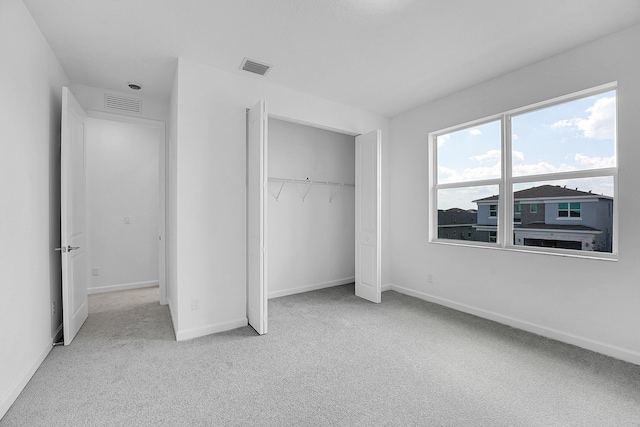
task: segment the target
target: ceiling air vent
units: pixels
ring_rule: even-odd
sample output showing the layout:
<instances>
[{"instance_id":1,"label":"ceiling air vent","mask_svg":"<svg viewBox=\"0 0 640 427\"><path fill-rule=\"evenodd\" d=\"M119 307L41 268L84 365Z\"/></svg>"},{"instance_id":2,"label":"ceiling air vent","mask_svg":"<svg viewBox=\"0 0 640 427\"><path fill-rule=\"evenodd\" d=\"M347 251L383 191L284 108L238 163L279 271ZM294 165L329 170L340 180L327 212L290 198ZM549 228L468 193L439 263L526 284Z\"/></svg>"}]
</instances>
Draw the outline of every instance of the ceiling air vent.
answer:
<instances>
[{"instance_id":1,"label":"ceiling air vent","mask_svg":"<svg viewBox=\"0 0 640 427\"><path fill-rule=\"evenodd\" d=\"M270 69L271 67L270 65L262 63L246 58L244 58L241 65L241 69L246 71L264 76Z\"/></svg>"},{"instance_id":2,"label":"ceiling air vent","mask_svg":"<svg viewBox=\"0 0 640 427\"><path fill-rule=\"evenodd\" d=\"M138 99L128 98L110 94L105 94L105 109L123 111L140 114L142 113L142 100Z\"/></svg>"}]
</instances>

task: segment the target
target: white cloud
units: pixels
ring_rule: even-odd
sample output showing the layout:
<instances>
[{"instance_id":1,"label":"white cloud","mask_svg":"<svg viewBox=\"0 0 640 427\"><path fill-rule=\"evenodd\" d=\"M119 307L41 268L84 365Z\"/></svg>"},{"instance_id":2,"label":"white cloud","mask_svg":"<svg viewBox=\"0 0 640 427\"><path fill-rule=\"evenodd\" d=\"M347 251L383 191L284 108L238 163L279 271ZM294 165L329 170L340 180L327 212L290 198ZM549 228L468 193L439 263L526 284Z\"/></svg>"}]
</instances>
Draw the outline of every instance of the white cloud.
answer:
<instances>
[{"instance_id":1,"label":"white cloud","mask_svg":"<svg viewBox=\"0 0 640 427\"><path fill-rule=\"evenodd\" d=\"M512 154L513 164L513 176L524 176L555 173L562 172L598 168L605 168L615 166L614 157L589 157L583 154L575 154L572 159L576 162L577 166L566 163L562 163L557 166L547 162L543 161L531 164L525 164L525 157L522 152L513 150ZM485 153L480 155L469 158L481 162L495 161L492 165L472 168L466 168L460 171L442 166L438 167L439 183L464 182L497 178L501 175L501 158L499 150L490 150Z\"/></svg>"},{"instance_id":2,"label":"white cloud","mask_svg":"<svg viewBox=\"0 0 640 427\"><path fill-rule=\"evenodd\" d=\"M574 128L579 130L585 138L596 139L613 139L615 134L615 97L599 98L593 105L585 111L590 113L589 117L585 119L581 118L567 119L557 121L550 126L555 129L570 128Z\"/></svg>"},{"instance_id":3,"label":"white cloud","mask_svg":"<svg viewBox=\"0 0 640 427\"><path fill-rule=\"evenodd\" d=\"M586 166L590 168L606 168L615 166L615 161L614 156L608 157L589 157L585 155L579 153L574 156L574 159L578 164Z\"/></svg>"},{"instance_id":4,"label":"white cloud","mask_svg":"<svg viewBox=\"0 0 640 427\"><path fill-rule=\"evenodd\" d=\"M456 182L460 180L460 174L456 170L448 168L444 166L438 166L438 181L442 183L451 182Z\"/></svg>"},{"instance_id":5,"label":"white cloud","mask_svg":"<svg viewBox=\"0 0 640 427\"><path fill-rule=\"evenodd\" d=\"M569 120L565 119L566 120L561 120L556 122L551 125L552 128L557 129L567 127L574 127L575 125L576 120L580 120L578 119L573 119Z\"/></svg>"},{"instance_id":6,"label":"white cloud","mask_svg":"<svg viewBox=\"0 0 640 427\"><path fill-rule=\"evenodd\" d=\"M523 152L514 150L513 152L512 150L512 161L515 162L524 162L525 157Z\"/></svg>"},{"instance_id":7,"label":"white cloud","mask_svg":"<svg viewBox=\"0 0 640 427\"><path fill-rule=\"evenodd\" d=\"M519 139L519 136L516 134L512 134L512 140L514 141Z\"/></svg>"},{"instance_id":8,"label":"white cloud","mask_svg":"<svg viewBox=\"0 0 640 427\"><path fill-rule=\"evenodd\" d=\"M470 134L475 136L477 135L481 135L482 133L480 129L473 129L469 130L469 132Z\"/></svg>"},{"instance_id":9,"label":"white cloud","mask_svg":"<svg viewBox=\"0 0 640 427\"><path fill-rule=\"evenodd\" d=\"M478 180L490 179L499 177L501 173L501 167L499 162L492 166L485 167L469 168L465 169L462 175L463 175L465 181Z\"/></svg>"},{"instance_id":10,"label":"white cloud","mask_svg":"<svg viewBox=\"0 0 640 427\"><path fill-rule=\"evenodd\" d=\"M528 164L514 165L513 170L513 176L522 176L540 174L552 173L564 171L572 171L578 169L575 167L567 164L563 164L556 166L546 162L542 161L535 164Z\"/></svg>"},{"instance_id":11,"label":"white cloud","mask_svg":"<svg viewBox=\"0 0 640 427\"><path fill-rule=\"evenodd\" d=\"M463 182L496 178L500 176L501 170L499 161L497 164L485 167L467 168L460 172L443 166L438 166L438 183Z\"/></svg>"},{"instance_id":12,"label":"white cloud","mask_svg":"<svg viewBox=\"0 0 640 427\"><path fill-rule=\"evenodd\" d=\"M475 156L469 158L481 162L489 160L499 160L501 157L501 151L499 150L489 150L483 154Z\"/></svg>"},{"instance_id":13,"label":"white cloud","mask_svg":"<svg viewBox=\"0 0 640 427\"><path fill-rule=\"evenodd\" d=\"M482 162L490 160L495 160L500 161L501 157L501 150L489 150L483 154L475 156L470 157L470 159ZM515 151L515 149L512 153L512 158L514 162L524 162L524 153L520 151Z\"/></svg>"},{"instance_id":14,"label":"white cloud","mask_svg":"<svg viewBox=\"0 0 640 427\"><path fill-rule=\"evenodd\" d=\"M582 131L585 137L599 139L613 139L615 132L615 107L616 103L614 97L599 98L592 107L586 110L591 113L587 120L580 119L577 124L578 128Z\"/></svg>"},{"instance_id":15,"label":"white cloud","mask_svg":"<svg viewBox=\"0 0 640 427\"><path fill-rule=\"evenodd\" d=\"M438 136L437 139L437 147L440 147L446 143L450 138L450 134L445 134L447 135Z\"/></svg>"}]
</instances>

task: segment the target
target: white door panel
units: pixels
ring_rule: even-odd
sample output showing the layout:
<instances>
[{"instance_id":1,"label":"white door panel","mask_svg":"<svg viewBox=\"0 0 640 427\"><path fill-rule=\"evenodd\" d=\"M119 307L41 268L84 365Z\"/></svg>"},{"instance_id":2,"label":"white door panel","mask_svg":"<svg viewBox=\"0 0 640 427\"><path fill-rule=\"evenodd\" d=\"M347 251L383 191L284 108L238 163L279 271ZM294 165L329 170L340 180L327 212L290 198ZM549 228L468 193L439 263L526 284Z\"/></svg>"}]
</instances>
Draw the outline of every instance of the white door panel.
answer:
<instances>
[{"instance_id":1,"label":"white door panel","mask_svg":"<svg viewBox=\"0 0 640 427\"><path fill-rule=\"evenodd\" d=\"M356 274L355 295L376 303L381 302L381 248L380 244L381 230L380 218L381 214L381 130L376 130L356 137Z\"/></svg>"},{"instance_id":2,"label":"white door panel","mask_svg":"<svg viewBox=\"0 0 640 427\"><path fill-rule=\"evenodd\" d=\"M64 344L69 345L88 316L88 299L87 295L88 275L86 256L86 223L85 180L85 113L68 88L64 87L62 99L61 165L61 238L62 274L62 302L64 333Z\"/></svg>"},{"instance_id":3,"label":"white door panel","mask_svg":"<svg viewBox=\"0 0 640 427\"><path fill-rule=\"evenodd\" d=\"M264 101L259 101L248 113L247 160L247 314L249 324L260 334L266 334L268 330L267 307L267 276L266 253L266 203L265 196L267 189L267 118L266 105Z\"/></svg>"}]
</instances>

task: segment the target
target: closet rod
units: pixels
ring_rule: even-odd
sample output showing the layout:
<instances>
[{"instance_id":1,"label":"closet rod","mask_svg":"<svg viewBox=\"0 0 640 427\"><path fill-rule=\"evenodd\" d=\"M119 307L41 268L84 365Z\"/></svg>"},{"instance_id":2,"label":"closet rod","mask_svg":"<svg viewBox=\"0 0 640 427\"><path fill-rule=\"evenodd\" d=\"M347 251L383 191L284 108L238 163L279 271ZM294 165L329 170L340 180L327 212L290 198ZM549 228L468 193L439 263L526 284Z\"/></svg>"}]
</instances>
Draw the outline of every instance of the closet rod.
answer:
<instances>
[{"instance_id":1,"label":"closet rod","mask_svg":"<svg viewBox=\"0 0 640 427\"><path fill-rule=\"evenodd\" d=\"M293 183L298 184L319 184L335 186L342 186L355 187L355 184L338 182L323 181L319 180L301 179L296 179L280 178L270 177L267 179L271 182Z\"/></svg>"}]
</instances>

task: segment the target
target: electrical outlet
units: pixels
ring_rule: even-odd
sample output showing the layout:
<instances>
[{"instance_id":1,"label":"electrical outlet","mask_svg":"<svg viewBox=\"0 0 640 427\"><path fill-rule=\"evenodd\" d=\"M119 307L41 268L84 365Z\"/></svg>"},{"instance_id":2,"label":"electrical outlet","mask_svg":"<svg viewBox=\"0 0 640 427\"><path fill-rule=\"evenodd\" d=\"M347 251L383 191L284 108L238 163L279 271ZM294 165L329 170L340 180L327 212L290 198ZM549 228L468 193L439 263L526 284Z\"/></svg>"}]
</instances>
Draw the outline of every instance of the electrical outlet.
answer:
<instances>
[{"instance_id":1,"label":"electrical outlet","mask_svg":"<svg viewBox=\"0 0 640 427\"><path fill-rule=\"evenodd\" d=\"M191 302L191 307L192 311L199 310L200 308L200 303L198 299L192 299Z\"/></svg>"},{"instance_id":2,"label":"electrical outlet","mask_svg":"<svg viewBox=\"0 0 640 427\"><path fill-rule=\"evenodd\" d=\"M92 270L92 275L95 276L100 276L100 268L98 267L93 267Z\"/></svg>"},{"instance_id":3,"label":"electrical outlet","mask_svg":"<svg viewBox=\"0 0 640 427\"><path fill-rule=\"evenodd\" d=\"M55 301L52 301L51 304L51 315L54 316L55 316L56 312L56 306Z\"/></svg>"},{"instance_id":4,"label":"electrical outlet","mask_svg":"<svg viewBox=\"0 0 640 427\"><path fill-rule=\"evenodd\" d=\"M427 277L427 283L432 284L433 284L433 276L432 274L428 274Z\"/></svg>"}]
</instances>

